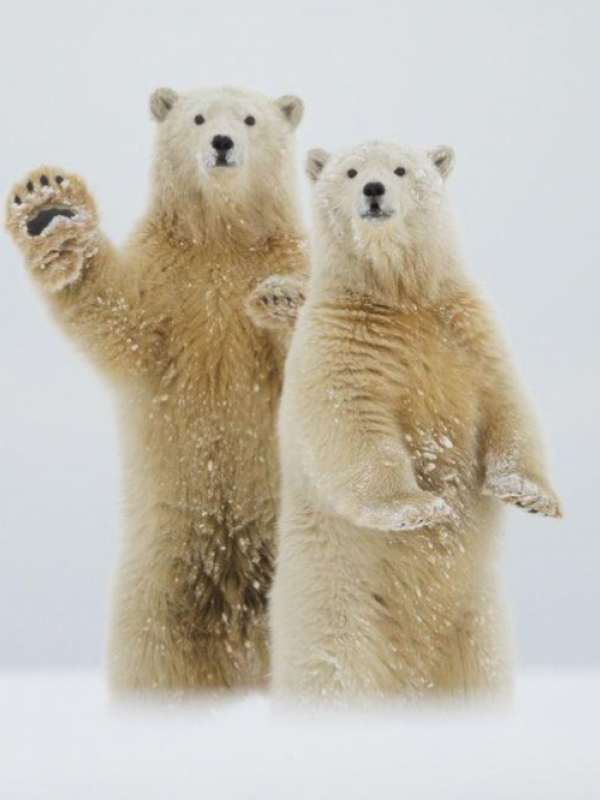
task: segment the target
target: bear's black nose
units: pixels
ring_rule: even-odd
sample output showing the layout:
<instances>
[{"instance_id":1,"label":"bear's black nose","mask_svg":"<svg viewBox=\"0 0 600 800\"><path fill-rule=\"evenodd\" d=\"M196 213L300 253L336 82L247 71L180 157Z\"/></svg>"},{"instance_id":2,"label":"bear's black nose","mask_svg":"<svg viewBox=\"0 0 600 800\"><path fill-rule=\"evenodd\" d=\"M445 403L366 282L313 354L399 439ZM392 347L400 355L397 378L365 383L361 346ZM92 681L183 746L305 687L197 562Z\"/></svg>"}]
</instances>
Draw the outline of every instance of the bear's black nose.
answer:
<instances>
[{"instance_id":1,"label":"bear's black nose","mask_svg":"<svg viewBox=\"0 0 600 800\"><path fill-rule=\"evenodd\" d=\"M226 135L215 135L212 140L212 145L214 149L221 153L225 153L234 147L234 143L232 139Z\"/></svg>"},{"instance_id":2,"label":"bear's black nose","mask_svg":"<svg viewBox=\"0 0 600 800\"><path fill-rule=\"evenodd\" d=\"M365 184L363 188L363 194L367 197L376 197L384 195L386 190L384 184L380 182L370 182Z\"/></svg>"}]
</instances>

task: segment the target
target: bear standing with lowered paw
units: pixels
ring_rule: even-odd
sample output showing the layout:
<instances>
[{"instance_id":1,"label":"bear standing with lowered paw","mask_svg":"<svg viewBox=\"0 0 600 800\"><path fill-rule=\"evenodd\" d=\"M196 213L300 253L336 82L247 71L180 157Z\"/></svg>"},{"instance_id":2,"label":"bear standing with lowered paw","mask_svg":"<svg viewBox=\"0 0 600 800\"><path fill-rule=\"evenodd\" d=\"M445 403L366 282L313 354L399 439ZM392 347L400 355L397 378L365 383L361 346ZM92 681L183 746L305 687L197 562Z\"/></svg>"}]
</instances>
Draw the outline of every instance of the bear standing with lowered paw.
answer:
<instances>
[{"instance_id":1,"label":"bear standing with lowered paw","mask_svg":"<svg viewBox=\"0 0 600 800\"><path fill-rule=\"evenodd\" d=\"M284 348L293 314L292 298L268 320L273 293L270 284L257 290L257 284L275 272L287 276L305 270L305 256L296 198L293 133L302 116L302 101L290 95L273 101L257 93L235 89L197 91L182 95L163 88L151 96L151 114L159 125L149 208L124 247L116 250L100 229L94 202L81 179L61 169L41 167L12 189L7 206L7 226L24 255L28 267L60 324L110 379L116 390L124 445L126 529L116 583L109 655L110 678L115 689L203 689L263 685L268 669L266 599L272 576L274 525L278 492L278 465L275 424L281 386ZM248 318L248 309L256 317L263 301L265 324L259 328Z\"/></svg>"},{"instance_id":2,"label":"bear standing with lowered paw","mask_svg":"<svg viewBox=\"0 0 600 800\"><path fill-rule=\"evenodd\" d=\"M444 146L431 151L375 142L333 156L312 150L307 169L314 183L314 253L307 302L300 314L288 358L280 419L283 478L280 541L272 600L273 669L275 689L281 693L318 696L454 693L503 688L508 678L507 646L496 584L495 555L499 499L548 516L560 516L559 502L548 482L537 425L524 398L488 308L464 272L446 196L445 181L453 165L453 152Z\"/></svg>"}]
</instances>

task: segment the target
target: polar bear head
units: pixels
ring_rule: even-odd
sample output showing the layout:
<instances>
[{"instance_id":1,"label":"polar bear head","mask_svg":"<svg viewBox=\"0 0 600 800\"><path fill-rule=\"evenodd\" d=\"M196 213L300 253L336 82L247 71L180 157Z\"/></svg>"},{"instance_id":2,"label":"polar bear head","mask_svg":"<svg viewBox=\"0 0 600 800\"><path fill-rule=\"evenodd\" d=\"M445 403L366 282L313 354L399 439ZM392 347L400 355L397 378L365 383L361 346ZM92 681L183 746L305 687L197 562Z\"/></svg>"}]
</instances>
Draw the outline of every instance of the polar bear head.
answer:
<instances>
[{"instance_id":1,"label":"polar bear head","mask_svg":"<svg viewBox=\"0 0 600 800\"><path fill-rule=\"evenodd\" d=\"M168 206L176 206L180 215L184 204L193 209L200 197L205 208L212 209L217 215L228 217L243 207L253 204L265 214L267 199L284 201L288 186L293 177L293 131L302 119L303 105L299 98L289 95L272 100L256 92L234 88L203 89L180 94L171 89L162 88L156 90L150 97L150 114L158 124L154 179L155 191Z\"/></svg>"},{"instance_id":2,"label":"polar bear head","mask_svg":"<svg viewBox=\"0 0 600 800\"><path fill-rule=\"evenodd\" d=\"M450 147L442 146L431 149L407 147L392 142L371 142L332 155L320 149L311 150L308 155L306 170L314 185L314 208L317 237L368 260L372 266L406 271L408 261L421 260L424 253L453 246L455 238L446 195L445 182L454 165L454 153Z\"/></svg>"}]
</instances>

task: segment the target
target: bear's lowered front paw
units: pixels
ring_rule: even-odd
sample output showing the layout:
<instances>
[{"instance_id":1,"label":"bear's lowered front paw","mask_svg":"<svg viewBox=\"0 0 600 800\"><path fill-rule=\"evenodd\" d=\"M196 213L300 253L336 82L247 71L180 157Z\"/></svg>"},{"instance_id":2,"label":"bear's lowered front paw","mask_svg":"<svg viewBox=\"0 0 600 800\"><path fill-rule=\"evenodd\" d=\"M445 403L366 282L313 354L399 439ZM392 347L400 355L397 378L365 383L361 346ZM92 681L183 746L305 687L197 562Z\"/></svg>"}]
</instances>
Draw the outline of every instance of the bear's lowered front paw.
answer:
<instances>
[{"instance_id":1,"label":"bear's lowered front paw","mask_svg":"<svg viewBox=\"0 0 600 800\"><path fill-rule=\"evenodd\" d=\"M563 517L560 502L553 489L542 480L524 477L516 473L501 473L492 471L487 474L483 488L483 494L494 496L505 502L524 509L529 513L540 514L544 516L558 518Z\"/></svg>"},{"instance_id":2,"label":"bear's lowered front paw","mask_svg":"<svg viewBox=\"0 0 600 800\"><path fill-rule=\"evenodd\" d=\"M305 301L305 293L306 285L304 280L296 277L275 275L268 278L259 284L249 296L246 302L247 312L256 325L263 328L273 328L283 326L291 326L295 323L298 311Z\"/></svg>"},{"instance_id":3,"label":"bear's lowered front paw","mask_svg":"<svg viewBox=\"0 0 600 800\"><path fill-rule=\"evenodd\" d=\"M391 503L361 508L354 521L358 526L387 531L409 531L441 524L454 524L456 520L455 512L443 499L428 492L420 492L416 494L409 495Z\"/></svg>"},{"instance_id":4,"label":"bear's lowered front paw","mask_svg":"<svg viewBox=\"0 0 600 800\"><path fill-rule=\"evenodd\" d=\"M97 219L93 201L86 188L79 179L55 168L42 167L27 176L23 182L14 186L9 196L7 204L6 226L25 256L29 266L50 291L58 291L77 280L86 262L96 251Z\"/></svg>"}]
</instances>

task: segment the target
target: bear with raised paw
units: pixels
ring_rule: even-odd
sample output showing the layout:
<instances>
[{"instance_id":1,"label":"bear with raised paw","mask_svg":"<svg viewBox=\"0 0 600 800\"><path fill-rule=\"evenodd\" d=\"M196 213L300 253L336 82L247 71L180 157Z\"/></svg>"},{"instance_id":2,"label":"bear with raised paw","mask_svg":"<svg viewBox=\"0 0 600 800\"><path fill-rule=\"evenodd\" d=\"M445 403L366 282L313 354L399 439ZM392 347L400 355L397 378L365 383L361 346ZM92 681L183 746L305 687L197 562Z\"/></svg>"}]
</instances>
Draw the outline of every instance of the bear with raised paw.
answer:
<instances>
[{"instance_id":1,"label":"bear with raised paw","mask_svg":"<svg viewBox=\"0 0 600 800\"><path fill-rule=\"evenodd\" d=\"M279 478L275 423L282 381L283 358L299 295L295 281L307 268L296 193L293 134L304 112L300 99L290 95L274 101L254 92L236 89L201 90L179 95L171 89L159 89L151 96L150 111L158 126L149 208L123 248L114 248L100 228L95 203L82 179L62 169L40 167L12 189L7 204L7 227L24 256L27 266L59 323L109 378L116 391L125 462L125 533L115 587L109 653L109 671L113 686L120 690L240 688L264 684L268 672L267 595L272 579L275 523ZM284 302L278 303L287 275L291 283ZM278 285L260 283L277 272Z\"/></svg>"},{"instance_id":2,"label":"bear with raised paw","mask_svg":"<svg viewBox=\"0 0 600 800\"><path fill-rule=\"evenodd\" d=\"M447 198L446 181L455 160L450 147L423 150L390 143L371 143L331 156L319 150L309 153L308 172L314 183L314 249L306 303L300 312L287 362L280 417L280 435L283 476L280 538L272 600L273 672L275 690L281 694L317 697L448 694L501 690L509 680L508 646L496 578L496 545L500 500L546 516L559 517L560 504L548 481L537 424L520 387L490 311L464 270Z\"/></svg>"}]
</instances>

